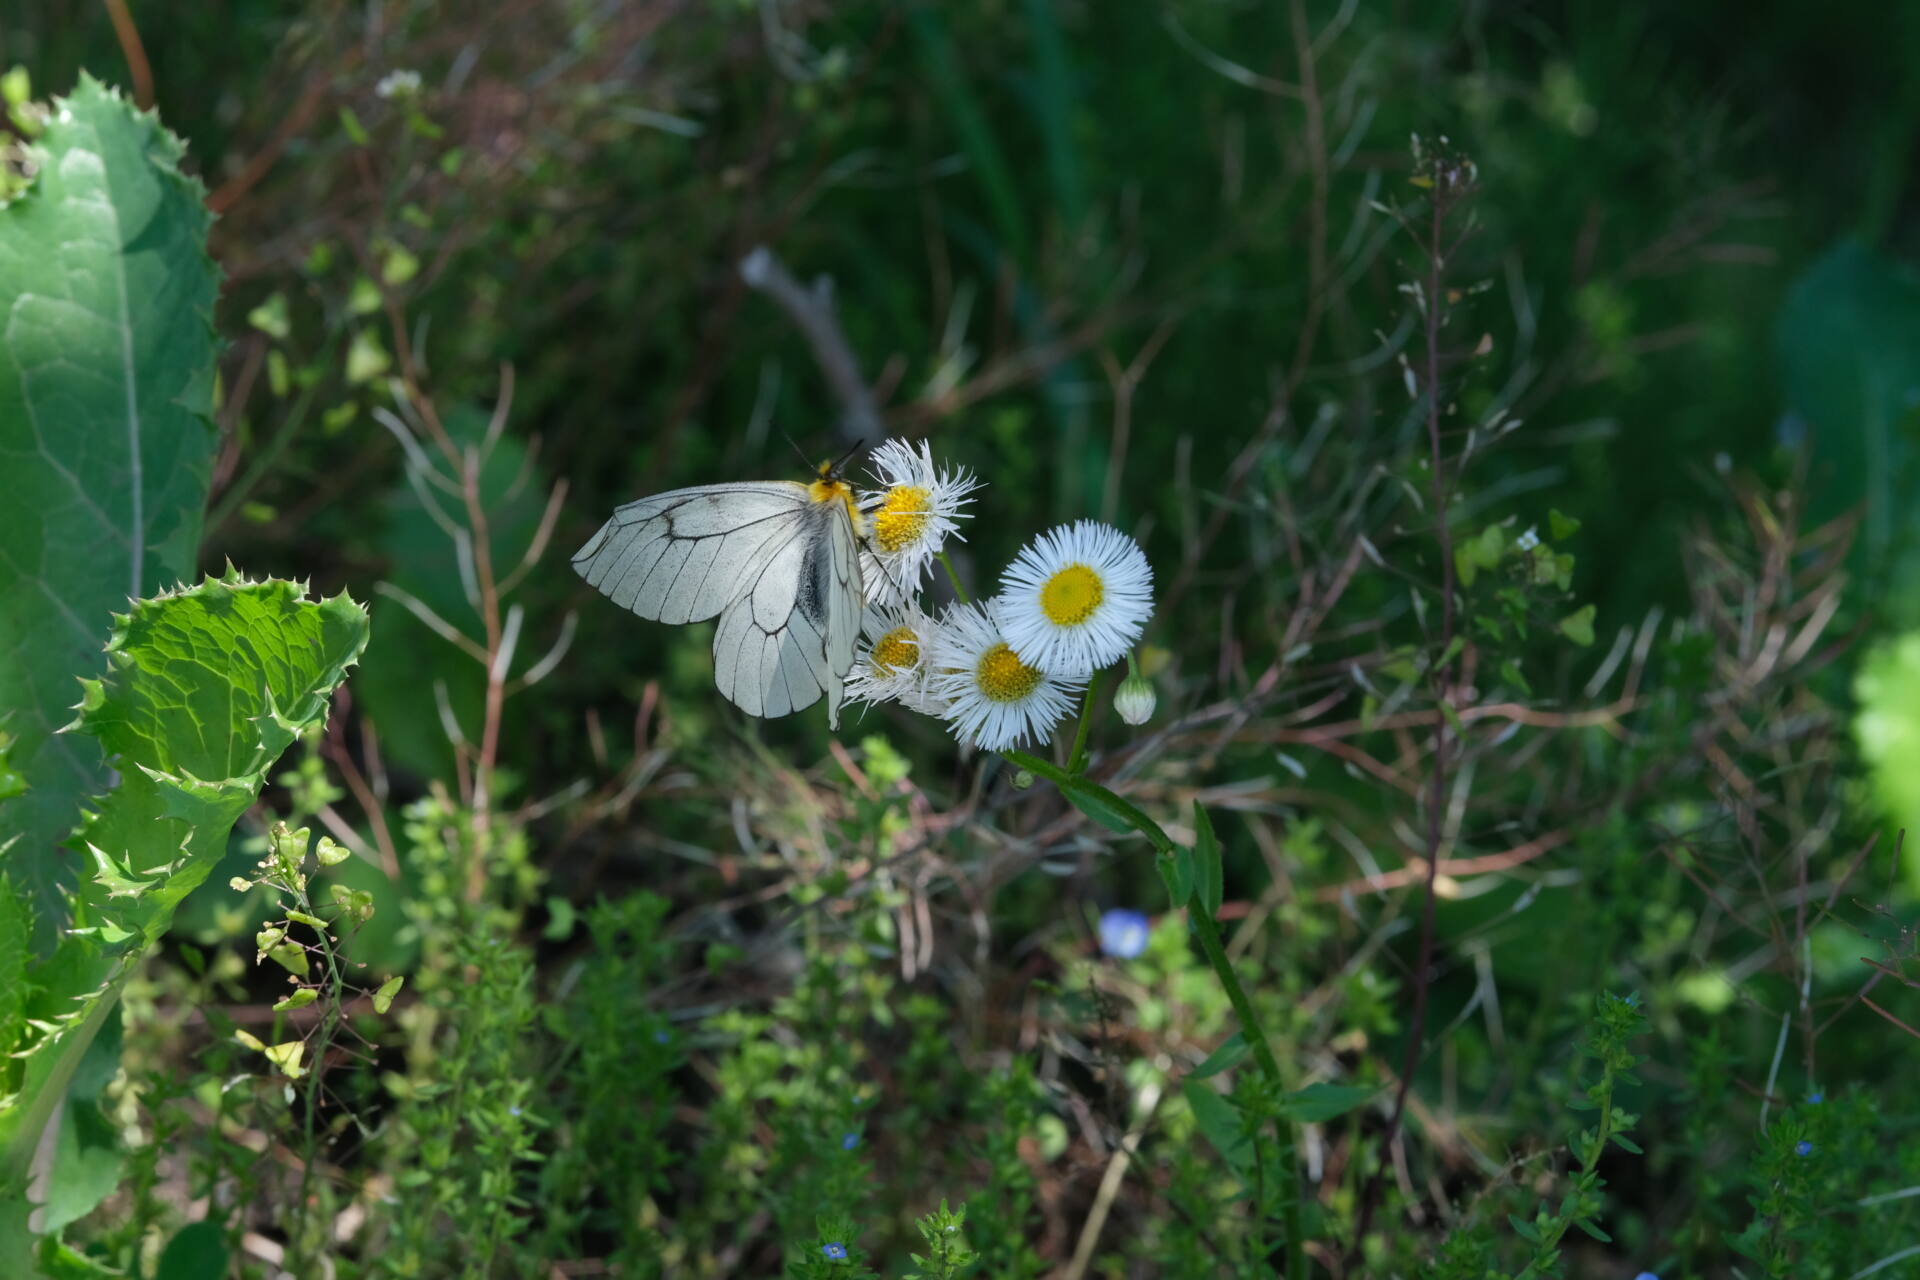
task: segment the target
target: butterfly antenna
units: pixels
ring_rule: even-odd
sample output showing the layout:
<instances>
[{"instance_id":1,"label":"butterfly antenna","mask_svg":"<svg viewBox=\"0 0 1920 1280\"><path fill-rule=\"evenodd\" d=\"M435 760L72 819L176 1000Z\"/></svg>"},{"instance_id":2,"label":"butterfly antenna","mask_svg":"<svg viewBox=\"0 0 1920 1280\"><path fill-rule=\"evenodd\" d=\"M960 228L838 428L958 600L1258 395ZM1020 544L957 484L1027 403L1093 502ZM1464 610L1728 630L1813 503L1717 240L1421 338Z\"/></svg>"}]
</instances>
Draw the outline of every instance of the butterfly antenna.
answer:
<instances>
[{"instance_id":1,"label":"butterfly antenna","mask_svg":"<svg viewBox=\"0 0 1920 1280\"><path fill-rule=\"evenodd\" d=\"M865 448L867 442L863 439L857 441L833 463L832 473L837 475L844 464L853 456Z\"/></svg>"},{"instance_id":2,"label":"butterfly antenna","mask_svg":"<svg viewBox=\"0 0 1920 1280\"><path fill-rule=\"evenodd\" d=\"M812 461L806 453L791 436L782 429L781 434L802 460L804 468L809 471L817 470L817 464Z\"/></svg>"}]
</instances>

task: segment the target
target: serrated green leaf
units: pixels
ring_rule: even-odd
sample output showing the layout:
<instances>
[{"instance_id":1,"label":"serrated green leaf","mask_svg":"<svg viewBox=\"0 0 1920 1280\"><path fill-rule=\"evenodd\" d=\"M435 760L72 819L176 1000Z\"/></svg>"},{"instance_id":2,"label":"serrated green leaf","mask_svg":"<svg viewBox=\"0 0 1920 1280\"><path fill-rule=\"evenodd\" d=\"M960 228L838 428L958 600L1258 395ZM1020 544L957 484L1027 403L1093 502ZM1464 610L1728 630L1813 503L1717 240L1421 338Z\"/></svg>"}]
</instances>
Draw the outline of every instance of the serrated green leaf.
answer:
<instances>
[{"instance_id":1,"label":"serrated green leaf","mask_svg":"<svg viewBox=\"0 0 1920 1280\"><path fill-rule=\"evenodd\" d=\"M103 789L107 776L99 748L86 739L50 740L71 715L76 675L97 674L113 611L192 572L216 437L209 418L216 342L210 321L219 277L205 250L208 215L199 183L181 173L182 144L112 90L84 75L73 95L58 104L39 143L42 159L31 195L0 210L0 465L9 499L0 506L0 696L0 717L18 738L11 761L30 789L0 808L0 845L18 835L8 867L35 901L41 953L49 949L64 908L56 891L64 858L56 848L76 824L84 797Z\"/></svg>"},{"instance_id":2,"label":"serrated green leaf","mask_svg":"<svg viewBox=\"0 0 1920 1280\"><path fill-rule=\"evenodd\" d=\"M1318 1083L1285 1096L1281 1102L1281 1112L1289 1118L1302 1123L1323 1123L1361 1106L1379 1091L1371 1087L1338 1085L1330 1083Z\"/></svg>"},{"instance_id":3,"label":"serrated green leaf","mask_svg":"<svg viewBox=\"0 0 1920 1280\"><path fill-rule=\"evenodd\" d=\"M73 923L50 958L31 969L38 1039L15 1054L21 1089L0 1108L0 1188L23 1187L38 1142L83 1053L116 1005L119 988L147 945L165 930L175 907L224 858L233 824L258 795L270 765L300 733L323 724L330 695L366 642L365 612L347 598L308 602L303 587L283 582L248 583L231 574L135 604L109 639L108 674L88 686L74 729L103 745L121 782L87 814L76 843L94 852L103 874L82 881L72 898ZM12 1263L0 1255L0 1275Z\"/></svg>"},{"instance_id":4,"label":"serrated green leaf","mask_svg":"<svg viewBox=\"0 0 1920 1280\"><path fill-rule=\"evenodd\" d=\"M1223 900L1224 888L1221 849L1209 816L1197 799L1193 807L1196 838L1193 850L1194 905L1210 918L1217 918Z\"/></svg>"}]
</instances>

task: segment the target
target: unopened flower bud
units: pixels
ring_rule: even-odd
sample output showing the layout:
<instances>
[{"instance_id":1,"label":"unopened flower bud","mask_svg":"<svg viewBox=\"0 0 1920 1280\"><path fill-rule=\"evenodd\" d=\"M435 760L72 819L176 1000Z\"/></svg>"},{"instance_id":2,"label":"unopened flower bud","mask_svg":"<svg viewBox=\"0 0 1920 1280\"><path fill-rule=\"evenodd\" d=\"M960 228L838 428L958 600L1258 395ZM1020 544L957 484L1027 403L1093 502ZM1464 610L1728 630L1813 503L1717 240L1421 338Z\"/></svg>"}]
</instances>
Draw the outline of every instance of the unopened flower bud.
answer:
<instances>
[{"instance_id":1,"label":"unopened flower bud","mask_svg":"<svg viewBox=\"0 0 1920 1280\"><path fill-rule=\"evenodd\" d=\"M1154 715L1157 699L1153 684L1139 674L1131 674L1123 680L1115 693L1113 705L1122 720L1131 725L1140 725L1145 723Z\"/></svg>"}]
</instances>

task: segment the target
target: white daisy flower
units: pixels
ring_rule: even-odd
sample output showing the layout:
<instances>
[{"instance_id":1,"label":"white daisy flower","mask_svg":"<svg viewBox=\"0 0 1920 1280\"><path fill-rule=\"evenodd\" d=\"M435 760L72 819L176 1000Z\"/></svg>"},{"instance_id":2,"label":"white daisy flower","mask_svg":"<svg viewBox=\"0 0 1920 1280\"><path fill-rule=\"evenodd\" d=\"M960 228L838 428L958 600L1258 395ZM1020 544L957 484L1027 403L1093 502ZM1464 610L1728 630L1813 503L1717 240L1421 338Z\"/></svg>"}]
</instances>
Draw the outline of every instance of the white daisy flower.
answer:
<instances>
[{"instance_id":1,"label":"white daisy flower","mask_svg":"<svg viewBox=\"0 0 1920 1280\"><path fill-rule=\"evenodd\" d=\"M1041 737L1071 709L1074 696L1086 686L1085 678L1050 676L1020 660L987 610L979 605L957 605L947 610L933 638L931 693L944 704L939 714L954 728L961 739L986 750L1001 751Z\"/></svg>"},{"instance_id":2,"label":"white daisy flower","mask_svg":"<svg viewBox=\"0 0 1920 1280\"><path fill-rule=\"evenodd\" d=\"M1087 676L1121 658L1139 638L1152 612L1152 570L1139 545L1114 528L1092 521L1082 521L1045 532L1023 549L1002 576L1000 594L990 605L1006 638L1023 661L1050 674Z\"/></svg>"},{"instance_id":3,"label":"white daisy flower","mask_svg":"<svg viewBox=\"0 0 1920 1280\"><path fill-rule=\"evenodd\" d=\"M936 466L926 441L913 444L890 438L873 451L871 460L880 488L862 494L862 508L870 522L870 537L861 554L863 581L867 602L877 605L898 605L916 594L927 568L948 537L960 537L957 521L969 514L962 510L981 483L964 468Z\"/></svg>"},{"instance_id":4,"label":"white daisy flower","mask_svg":"<svg viewBox=\"0 0 1920 1280\"><path fill-rule=\"evenodd\" d=\"M895 700L912 710L938 716L943 706L930 692L929 683L933 668L931 655L937 624L923 613L916 602L910 600L899 606L865 609L861 641L857 647L854 665L845 680L846 697L874 704Z\"/></svg>"}]
</instances>

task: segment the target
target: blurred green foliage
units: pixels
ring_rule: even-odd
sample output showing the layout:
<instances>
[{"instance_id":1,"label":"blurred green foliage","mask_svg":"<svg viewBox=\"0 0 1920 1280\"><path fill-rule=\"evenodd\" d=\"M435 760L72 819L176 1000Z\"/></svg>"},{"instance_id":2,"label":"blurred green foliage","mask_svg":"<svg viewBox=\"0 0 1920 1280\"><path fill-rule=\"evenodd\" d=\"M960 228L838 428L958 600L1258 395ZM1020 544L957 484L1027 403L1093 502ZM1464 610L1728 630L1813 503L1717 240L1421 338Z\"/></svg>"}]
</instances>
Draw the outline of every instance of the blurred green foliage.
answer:
<instances>
[{"instance_id":1,"label":"blurred green foliage","mask_svg":"<svg viewBox=\"0 0 1920 1280\"><path fill-rule=\"evenodd\" d=\"M11 128L0 171L31 202L34 105L87 71L152 93L212 195L222 351L202 566L235 563L377 600L367 662L128 997L125 1066L91 1105L129 1146L121 1190L69 1232L79 1265L356 1275L521 1275L566 1260L636 1275L899 1274L953 1225L984 1275L1255 1275L1281 1255L1284 1159L1300 1158L1315 1274L1853 1275L1904 1248L1916 1227L1914 854L1893 862L1914 738L1916 285L1914 10L1875 4L1222 4L530 4L487 14L433 0L138 7L135 52L102 6L26 5L0 28ZM1132 960L1097 953L1098 909L1159 905L1151 852L909 718L878 711L831 746L818 716L752 723L714 698L703 630L640 625L575 582L562 560L621 501L684 484L794 473L783 433L823 453L847 410L791 319L737 270L764 243L799 276L831 278L831 311L892 432L921 435L989 481L958 567L976 589L1046 524L1098 516L1138 536L1156 567L1159 613L1141 658L1161 710L1137 735L1097 712L1092 769L1186 846L1210 812L1227 949L1295 1092L1357 1105L1315 1118L1296 1154L1263 1122L1284 1106L1234 1054L1238 1022L1177 913ZM250 964L273 894L222 887L259 861L273 817L322 829L357 855L325 878L372 906L309 1010L276 1010L288 973ZM1452 155L1479 179L1446 237L1442 295L1428 298L1427 160ZM1437 408L1458 627L1446 643L1428 408ZM328 1016L333 1060L295 1081L234 1038L305 1045ZM1566 1125L1604 1063L1626 1148ZM1422 970L1423 882L1437 854L1431 964ZM350 992L406 973L389 1017ZM1430 837L1436 734L1450 743ZM1629 1038L1614 991L1641 992Z\"/></svg>"}]
</instances>

